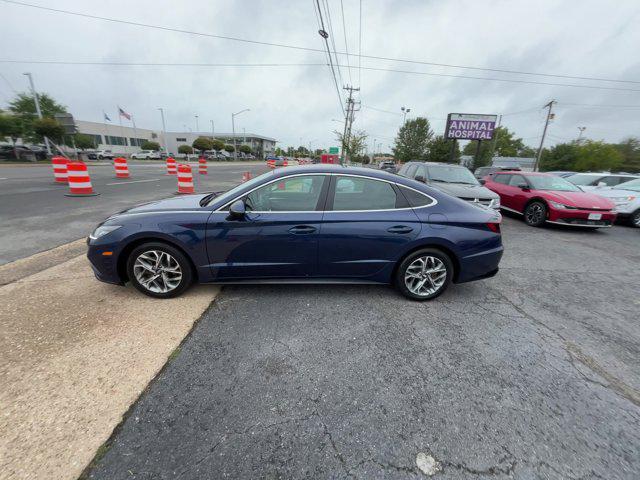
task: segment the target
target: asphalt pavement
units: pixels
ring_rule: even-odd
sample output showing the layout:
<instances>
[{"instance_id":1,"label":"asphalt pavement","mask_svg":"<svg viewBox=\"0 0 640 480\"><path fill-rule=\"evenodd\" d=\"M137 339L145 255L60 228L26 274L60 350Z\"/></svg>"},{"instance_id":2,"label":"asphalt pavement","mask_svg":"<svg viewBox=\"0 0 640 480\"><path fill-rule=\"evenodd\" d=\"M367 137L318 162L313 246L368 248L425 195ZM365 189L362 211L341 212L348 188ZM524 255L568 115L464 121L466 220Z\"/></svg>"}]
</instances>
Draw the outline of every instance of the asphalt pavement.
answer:
<instances>
[{"instance_id":1,"label":"asphalt pavement","mask_svg":"<svg viewBox=\"0 0 640 480\"><path fill-rule=\"evenodd\" d=\"M89 172L94 190L101 195L90 197L67 197L68 186L54 184L51 165L0 165L0 236L3 240L0 249L0 265L47 250L88 235L98 223L110 215L136 204L167 197L175 193L177 189L176 177L167 175L164 164L159 162L129 162L131 179L116 179L113 166L88 164ZM194 166L193 174L196 192L227 190L241 182L243 172L249 171L254 176L269 170L264 163L231 164L209 163L208 175L199 175Z\"/></svg>"},{"instance_id":2,"label":"asphalt pavement","mask_svg":"<svg viewBox=\"0 0 640 480\"><path fill-rule=\"evenodd\" d=\"M148 388L86 474L93 479L311 478L324 479L468 478L569 479L640 479L640 297L640 231L623 226L597 231L527 227L518 219L504 218L503 233L506 250L499 274L493 279L455 286L432 303L408 302L388 286L226 286L181 347L181 351Z\"/></svg>"}]
</instances>

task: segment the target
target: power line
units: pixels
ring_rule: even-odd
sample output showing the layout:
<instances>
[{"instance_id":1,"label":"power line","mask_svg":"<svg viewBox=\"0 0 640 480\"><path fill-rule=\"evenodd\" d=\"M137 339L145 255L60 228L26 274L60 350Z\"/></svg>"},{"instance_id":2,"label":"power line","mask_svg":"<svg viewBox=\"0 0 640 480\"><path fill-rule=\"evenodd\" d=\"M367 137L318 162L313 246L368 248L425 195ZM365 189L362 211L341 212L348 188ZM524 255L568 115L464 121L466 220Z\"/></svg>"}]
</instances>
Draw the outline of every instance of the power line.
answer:
<instances>
[{"instance_id":1,"label":"power line","mask_svg":"<svg viewBox=\"0 0 640 480\"><path fill-rule=\"evenodd\" d=\"M23 64L68 65L80 65L98 66L102 65L109 66L174 66L181 67L185 66L208 67L286 67L293 66L297 67L302 66L329 66L329 62L323 63L228 63L212 63L200 62L196 63L180 62L128 62L106 61L95 62L81 61L38 61L0 60L0 63Z\"/></svg>"},{"instance_id":2,"label":"power line","mask_svg":"<svg viewBox=\"0 0 640 480\"><path fill-rule=\"evenodd\" d=\"M333 52L335 63L337 67L338 75L340 79L340 84L343 85L344 83L343 77L341 71L338 58L336 52L337 50L335 42L335 36L332 25L332 21L330 12L330 8L327 0L323 0L323 5L325 10L325 14L327 18L327 24L329 28L329 37L331 41L333 48Z\"/></svg>"},{"instance_id":3,"label":"power line","mask_svg":"<svg viewBox=\"0 0 640 480\"><path fill-rule=\"evenodd\" d=\"M317 7L318 19L320 23L320 28L319 33L324 40L326 51L328 55L329 63L337 94L341 110L345 115L345 111L343 106L339 87L337 81L335 70L332 59L330 54L330 50L327 38L328 35L325 30L319 0L316 0L315 4Z\"/></svg>"},{"instance_id":4,"label":"power line","mask_svg":"<svg viewBox=\"0 0 640 480\"><path fill-rule=\"evenodd\" d=\"M240 42L259 45L322 53L323 49L312 48L280 43L260 41L243 38L212 34L171 27L150 24L94 15L54 8L13 0L0 0L6 3L58 13L135 26L192 35ZM358 57L379 60L453 68L501 73L561 78L579 80L612 82L634 84L640 84L640 81L616 79L607 78L545 73L516 70L472 66L456 64L442 63L369 55L363 55L359 52ZM355 54L348 54L344 52L336 52L337 55L346 55L355 56Z\"/></svg>"},{"instance_id":5,"label":"power line","mask_svg":"<svg viewBox=\"0 0 640 480\"><path fill-rule=\"evenodd\" d=\"M571 103L559 102L558 106L578 106L583 107L606 108L640 108L640 105L616 105L594 104L589 104Z\"/></svg>"},{"instance_id":6,"label":"power line","mask_svg":"<svg viewBox=\"0 0 640 480\"><path fill-rule=\"evenodd\" d=\"M353 84L351 73L351 70L349 58L346 27L344 11L343 0L340 0L341 12L343 28L344 39L345 45L345 51L347 55L346 57L348 69L349 79L351 84Z\"/></svg>"},{"instance_id":7,"label":"power line","mask_svg":"<svg viewBox=\"0 0 640 480\"><path fill-rule=\"evenodd\" d=\"M361 48L362 44L362 0L359 0L359 30L358 53L358 86L361 87L361 66L362 52ZM361 95L359 92L359 96Z\"/></svg>"}]
</instances>

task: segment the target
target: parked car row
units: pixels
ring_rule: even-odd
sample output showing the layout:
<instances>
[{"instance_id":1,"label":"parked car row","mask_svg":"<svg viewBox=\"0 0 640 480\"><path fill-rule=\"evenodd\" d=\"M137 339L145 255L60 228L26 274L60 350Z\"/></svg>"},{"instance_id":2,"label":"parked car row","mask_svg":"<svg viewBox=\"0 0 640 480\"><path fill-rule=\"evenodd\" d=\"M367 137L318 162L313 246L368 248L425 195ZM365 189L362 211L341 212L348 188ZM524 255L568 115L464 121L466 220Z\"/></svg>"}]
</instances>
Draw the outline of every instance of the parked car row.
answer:
<instances>
[{"instance_id":1,"label":"parked car row","mask_svg":"<svg viewBox=\"0 0 640 480\"><path fill-rule=\"evenodd\" d=\"M36 145L30 146L16 145L15 147L12 145L0 145L0 159L9 160L16 159L30 159L35 157L36 160L43 160L47 158L47 151L42 147Z\"/></svg>"}]
</instances>

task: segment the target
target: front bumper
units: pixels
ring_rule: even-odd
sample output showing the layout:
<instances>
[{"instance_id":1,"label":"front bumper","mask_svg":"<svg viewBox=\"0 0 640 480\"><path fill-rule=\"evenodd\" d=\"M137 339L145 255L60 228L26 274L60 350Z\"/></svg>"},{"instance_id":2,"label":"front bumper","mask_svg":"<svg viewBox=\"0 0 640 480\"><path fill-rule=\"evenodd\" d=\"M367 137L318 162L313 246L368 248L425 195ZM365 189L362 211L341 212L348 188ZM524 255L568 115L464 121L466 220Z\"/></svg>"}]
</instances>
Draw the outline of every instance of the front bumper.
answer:
<instances>
[{"instance_id":1,"label":"front bumper","mask_svg":"<svg viewBox=\"0 0 640 480\"><path fill-rule=\"evenodd\" d=\"M547 223L571 226L586 227L611 227L616 219L616 213L609 211L579 210L581 209L558 209L550 208Z\"/></svg>"},{"instance_id":2,"label":"front bumper","mask_svg":"<svg viewBox=\"0 0 640 480\"><path fill-rule=\"evenodd\" d=\"M118 255L112 245L92 245L89 238L87 238L88 249L87 256L95 276L100 281L112 284L121 285L125 285L118 273L117 262ZM109 256L104 254L108 252L112 252Z\"/></svg>"}]
</instances>

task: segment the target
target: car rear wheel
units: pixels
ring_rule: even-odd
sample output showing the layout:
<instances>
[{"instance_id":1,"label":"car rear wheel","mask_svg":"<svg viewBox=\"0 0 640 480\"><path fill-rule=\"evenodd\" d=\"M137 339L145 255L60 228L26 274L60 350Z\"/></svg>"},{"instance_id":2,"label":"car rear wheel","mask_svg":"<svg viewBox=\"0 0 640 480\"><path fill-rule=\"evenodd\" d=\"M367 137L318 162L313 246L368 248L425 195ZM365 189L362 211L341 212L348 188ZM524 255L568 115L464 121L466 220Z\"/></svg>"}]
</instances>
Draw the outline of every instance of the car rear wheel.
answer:
<instances>
[{"instance_id":1,"label":"car rear wheel","mask_svg":"<svg viewBox=\"0 0 640 480\"><path fill-rule=\"evenodd\" d=\"M422 301L430 300L437 297L445 291L451 283L454 271L451 259L438 249L425 248L409 255L402 261L397 270L395 280L396 286L402 294L413 300Z\"/></svg>"},{"instance_id":2,"label":"car rear wheel","mask_svg":"<svg viewBox=\"0 0 640 480\"><path fill-rule=\"evenodd\" d=\"M188 288L193 280L193 271L190 263L184 254L177 249L164 243L152 242L138 246L130 254L127 261L127 274L134 287L146 295L156 298L170 298L178 296Z\"/></svg>"},{"instance_id":3,"label":"car rear wheel","mask_svg":"<svg viewBox=\"0 0 640 480\"><path fill-rule=\"evenodd\" d=\"M545 223L547 215L547 208L545 204L538 201L531 202L525 209L524 218L526 223L531 226L538 227L542 226Z\"/></svg>"}]
</instances>

